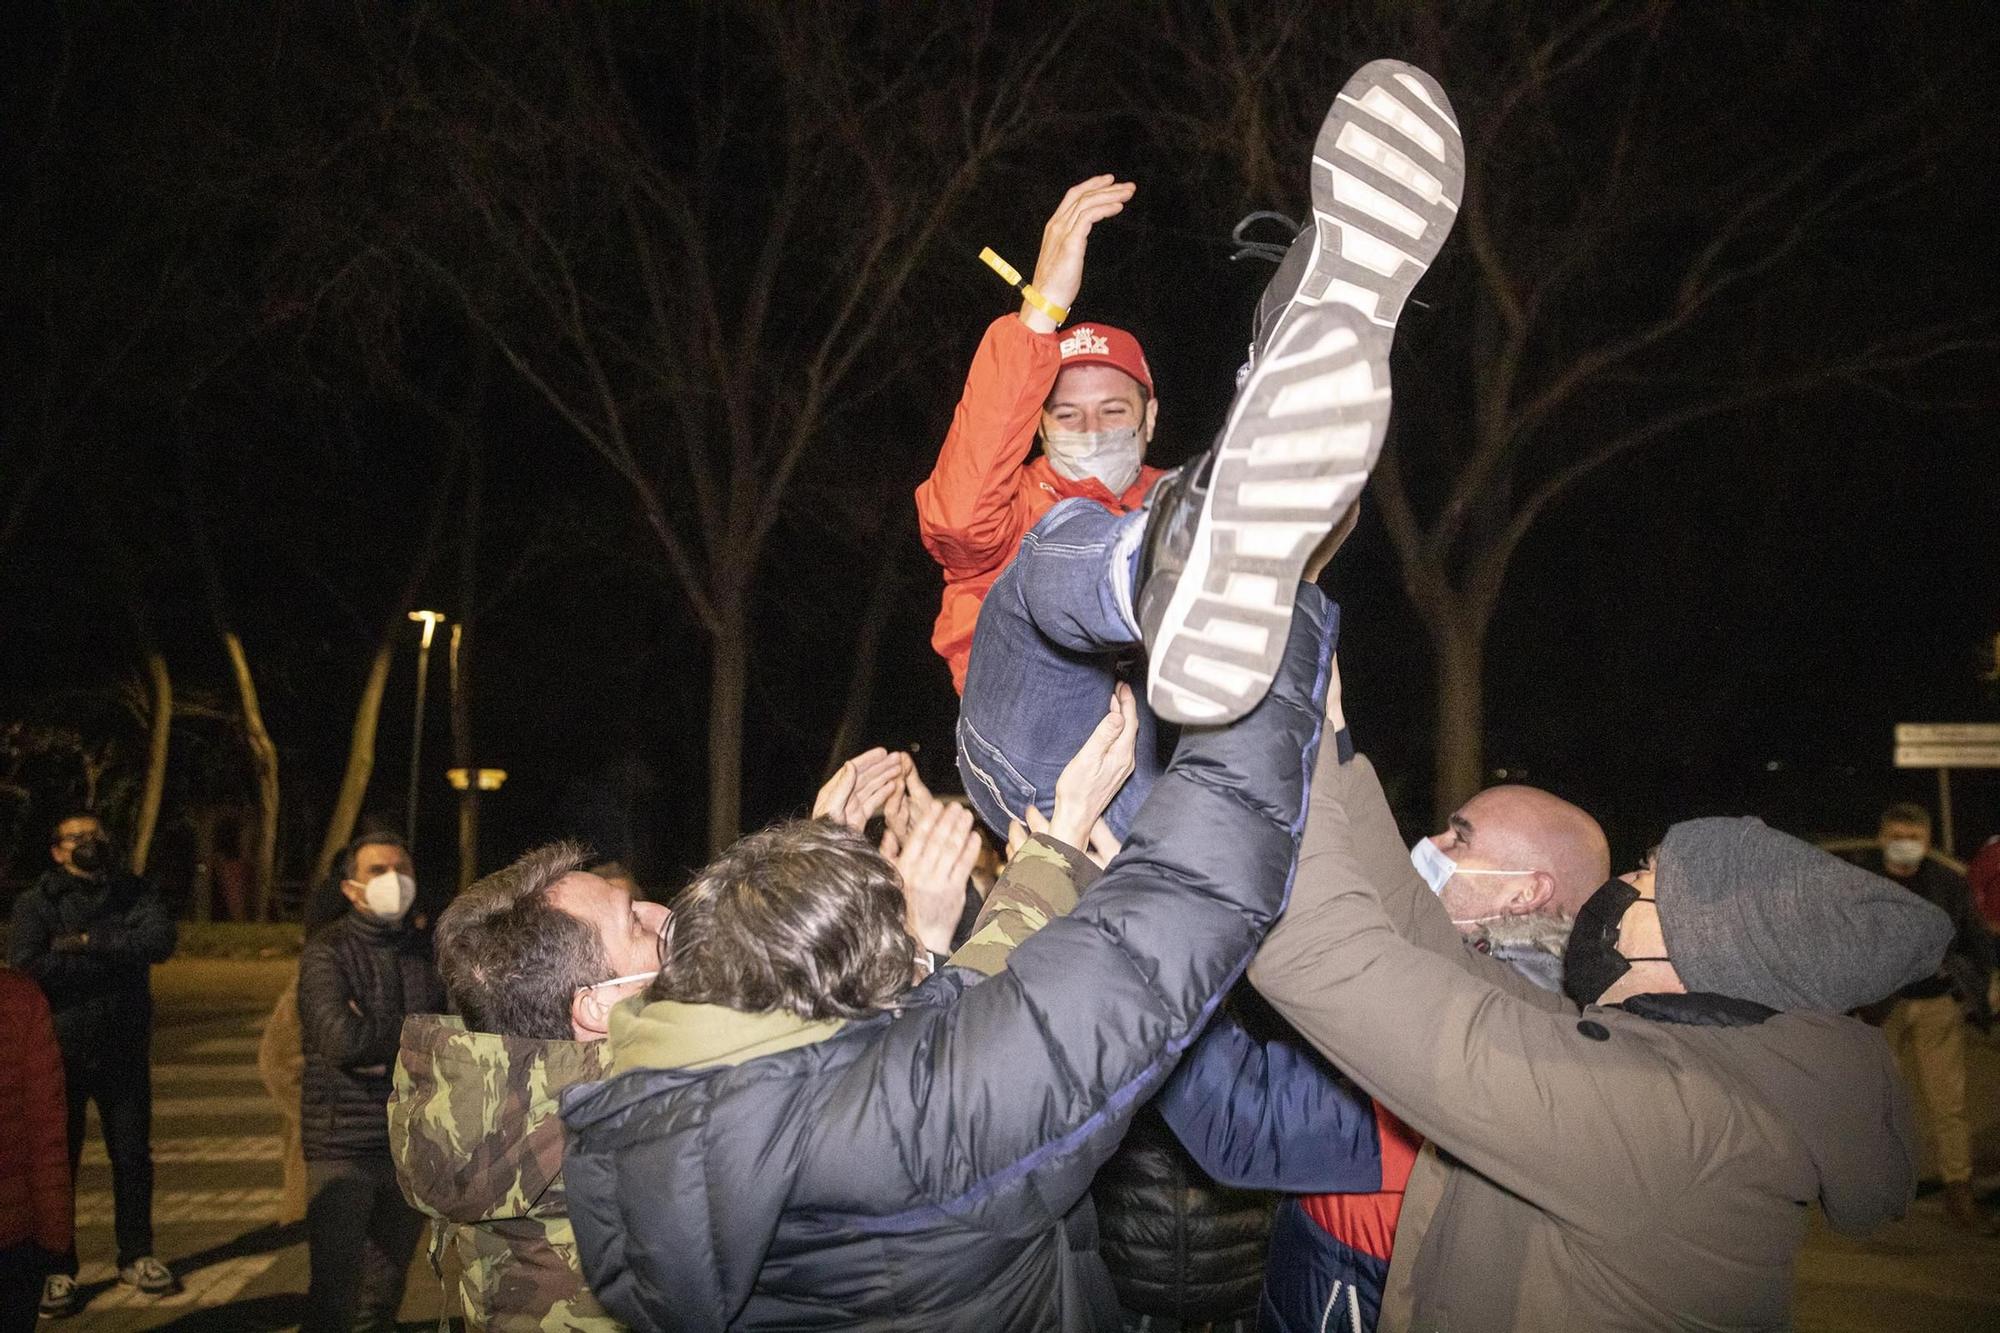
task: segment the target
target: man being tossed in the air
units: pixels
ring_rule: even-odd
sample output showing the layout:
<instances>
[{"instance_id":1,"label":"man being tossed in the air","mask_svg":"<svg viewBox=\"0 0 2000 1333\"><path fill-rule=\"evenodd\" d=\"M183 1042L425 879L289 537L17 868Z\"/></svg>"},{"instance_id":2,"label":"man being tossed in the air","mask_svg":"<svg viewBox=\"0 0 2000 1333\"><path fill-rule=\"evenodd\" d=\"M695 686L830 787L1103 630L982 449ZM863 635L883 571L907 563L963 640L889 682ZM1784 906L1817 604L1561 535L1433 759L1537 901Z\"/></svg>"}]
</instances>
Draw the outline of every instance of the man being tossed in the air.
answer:
<instances>
[{"instance_id":1,"label":"man being tossed in the air","mask_svg":"<svg viewBox=\"0 0 2000 1333\"><path fill-rule=\"evenodd\" d=\"M972 361L963 394L933 473L915 492L922 541L944 572L944 599L931 642L950 667L955 688L962 690L980 604L1037 519L1061 498L1086 497L1119 514L1137 509L1161 472L1142 461L1159 413L1151 373L1139 344L1131 334L1101 323L1079 323L1059 330L1055 319L1033 302L1025 300L1018 315L1004 315L989 326ZM1101 174L1070 188L1046 225L1032 283L1048 302L1067 309L1079 292L1091 226L1120 212L1136 187ZM1043 453L1028 460L1039 434Z\"/></svg>"}]
</instances>

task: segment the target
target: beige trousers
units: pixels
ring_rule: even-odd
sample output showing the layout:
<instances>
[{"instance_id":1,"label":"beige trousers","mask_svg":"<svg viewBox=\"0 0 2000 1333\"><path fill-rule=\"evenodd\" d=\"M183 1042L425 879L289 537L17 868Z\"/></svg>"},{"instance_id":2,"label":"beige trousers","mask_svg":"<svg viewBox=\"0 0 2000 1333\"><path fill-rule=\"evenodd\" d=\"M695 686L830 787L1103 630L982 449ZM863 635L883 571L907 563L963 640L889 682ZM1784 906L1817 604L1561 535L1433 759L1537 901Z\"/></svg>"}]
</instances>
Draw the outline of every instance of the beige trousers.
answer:
<instances>
[{"instance_id":1,"label":"beige trousers","mask_svg":"<svg viewBox=\"0 0 2000 1333\"><path fill-rule=\"evenodd\" d=\"M1965 1021L1957 1000L1949 994L1934 998L1897 1000L1884 1025L1884 1033L1915 1096L1919 1121L1933 1151L1940 1178L1946 1184L1970 1181L1972 1174L1970 1135L1966 1112Z\"/></svg>"}]
</instances>

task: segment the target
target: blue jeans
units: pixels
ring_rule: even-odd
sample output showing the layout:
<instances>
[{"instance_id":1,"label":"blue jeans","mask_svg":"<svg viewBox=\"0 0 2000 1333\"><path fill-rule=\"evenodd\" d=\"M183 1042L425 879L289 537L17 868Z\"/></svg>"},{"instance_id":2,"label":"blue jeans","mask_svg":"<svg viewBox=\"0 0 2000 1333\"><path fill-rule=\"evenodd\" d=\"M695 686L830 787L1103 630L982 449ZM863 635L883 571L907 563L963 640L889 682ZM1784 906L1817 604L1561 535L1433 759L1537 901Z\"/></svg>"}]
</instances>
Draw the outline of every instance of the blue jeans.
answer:
<instances>
[{"instance_id":1,"label":"blue jeans","mask_svg":"<svg viewBox=\"0 0 2000 1333\"><path fill-rule=\"evenodd\" d=\"M1058 501L1022 539L1020 550L984 599L976 628L956 732L958 769L976 812L1000 837L1031 803L1050 815L1057 777L1105 715L1117 680L1126 679L1136 695L1139 726L1135 771L1105 813L1106 824L1121 841L1162 770L1157 721L1145 703L1144 654L1133 608L1135 571L1146 511L1117 516L1087 498Z\"/></svg>"}]
</instances>

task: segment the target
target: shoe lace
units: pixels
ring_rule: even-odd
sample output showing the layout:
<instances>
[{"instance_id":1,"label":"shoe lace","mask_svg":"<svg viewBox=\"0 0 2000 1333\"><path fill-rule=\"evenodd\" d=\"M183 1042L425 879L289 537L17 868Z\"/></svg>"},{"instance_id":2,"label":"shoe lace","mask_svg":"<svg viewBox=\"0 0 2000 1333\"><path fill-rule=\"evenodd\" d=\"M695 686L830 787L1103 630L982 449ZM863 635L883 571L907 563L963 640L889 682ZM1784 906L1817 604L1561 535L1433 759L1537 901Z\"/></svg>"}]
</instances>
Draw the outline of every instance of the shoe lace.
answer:
<instances>
[{"instance_id":1,"label":"shoe lace","mask_svg":"<svg viewBox=\"0 0 2000 1333\"><path fill-rule=\"evenodd\" d=\"M1302 230L1302 225L1284 214L1270 210L1255 210L1239 220L1231 230L1231 240L1239 248L1231 257L1232 262L1249 258L1262 259L1275 265L1282 261L1292 242ZM1251 239L1248 233L1260 223L1272 223L1282 225L1285 230L1285 238L1282 242Z\"/></svg>"}]
</instances>

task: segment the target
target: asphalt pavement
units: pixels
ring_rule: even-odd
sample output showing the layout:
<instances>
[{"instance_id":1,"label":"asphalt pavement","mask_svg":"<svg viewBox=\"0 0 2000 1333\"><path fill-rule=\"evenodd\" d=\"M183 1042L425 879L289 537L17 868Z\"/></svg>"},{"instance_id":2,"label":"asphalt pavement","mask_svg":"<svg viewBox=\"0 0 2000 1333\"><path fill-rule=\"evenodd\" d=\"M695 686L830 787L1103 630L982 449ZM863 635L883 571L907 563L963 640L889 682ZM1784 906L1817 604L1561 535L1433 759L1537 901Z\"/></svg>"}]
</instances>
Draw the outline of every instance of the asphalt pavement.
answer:
<instances>
[{"instance_id":1,"label":"asphalt pavement","mask_svg":"<svg viewBox=\"0 0 2000 1333\"><path fill-rule=\"evenodd\" d=\"M264 1019L294 966L290 961L175 960L155 970L158 1016L154 1045L155 1221L159 1254L187 1284L181 1294L154 1299L118 1285L112 1268L111 1176L93 1118L77 1188L83 1310L65 1321L43 1321L42 1333L108 1333L162 1328L207 1333L285 1329L298 1324L308 1273L303 1228L274 1226L280 1185L279 1118L256 1075L255 1054ZM1799 1264L1798 1327L1804 1333L1944 1333L2000 1330L2000 1240L1968 1236L1946 1223L1940 1195L1921 1196L1907 1217L1861 1242L1831 1236L1817 1221ZM2000 1045L1975 1039L1968 1079L1977 1133L1975 1148L1989 1207L2000 1207ZM420 1253L413 1265L400 1318L411 1329L435 1328L444 1301L439 1283Z\"/></svg>"}]
</instances>

